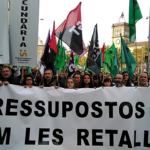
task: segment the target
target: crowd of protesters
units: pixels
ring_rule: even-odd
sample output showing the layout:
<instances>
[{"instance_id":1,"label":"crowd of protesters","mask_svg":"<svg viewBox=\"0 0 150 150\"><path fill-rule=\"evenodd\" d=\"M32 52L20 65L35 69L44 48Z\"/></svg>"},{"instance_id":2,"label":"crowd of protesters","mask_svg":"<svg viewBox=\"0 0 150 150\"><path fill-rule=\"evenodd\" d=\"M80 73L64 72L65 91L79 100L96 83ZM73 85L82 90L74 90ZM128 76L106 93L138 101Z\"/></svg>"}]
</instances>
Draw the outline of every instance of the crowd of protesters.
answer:
<instances>
[{"instance_id":1,"label":"crowd of protesters","mask_svg":"<svg viewBox=\"0 0 150 150\"><path fill-rule=\"evenodd\" d=\"M96 88L103 87L101 88L108 87L138 87L136 86L143 87L149 87L150 75L145 72L138 75L134 73L134 76L131 81L131 79L129 74L127 71L121 72L114 77L110 76L110 72L104 72L99 74L95 74L90 71L77 71L70 77L67 72L57 73L57 75L54 75L52 70L48 68L44 69L44 74L42 75L39 70L38 70L34 67L32 67L31 72L33 73L28 73L28 69L25 67L21 67L20 72L21 74L17 76L16 71L13 69L7 66L0 65L0 86L5 85L11 84L23 86L26 88L28 87L31 88L34 86L38 86L39 88L50 87L54 86L56 89L60 87L67 89L91 88Z\"/></svg>"}]
</instances>

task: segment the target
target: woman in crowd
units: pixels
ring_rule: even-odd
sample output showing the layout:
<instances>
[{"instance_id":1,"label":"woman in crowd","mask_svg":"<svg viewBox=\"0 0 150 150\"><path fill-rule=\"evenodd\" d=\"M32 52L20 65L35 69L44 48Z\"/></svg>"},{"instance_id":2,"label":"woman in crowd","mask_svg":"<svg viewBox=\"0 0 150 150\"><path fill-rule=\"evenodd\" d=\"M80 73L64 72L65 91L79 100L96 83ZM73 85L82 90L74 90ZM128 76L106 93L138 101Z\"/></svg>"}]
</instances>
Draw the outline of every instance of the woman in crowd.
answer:
<instances>
[{"instance_id":1,"label":"woman in crowd","mask_svg":"<svg viewBox=\"0 0 150 150\"><path fill-rule=\"evenodd\" d=\"M93 81L94 87L98 87L102 86L102 83L100 82L100 78L98 74L93 76Z\"/></svg>"},{"instance_id":2,"label":"woman in crowd","mask_svg":"<svg viewBox=\"0 0 150 150\"><path fill-rule=\"evenodd\" d=\"M72 77L68 77L66 80L66 88L70 89L74 89L75 87L74 79Z\"/></svg>"},{"instance_id":3,"label":"woman in crowd","mask_svg":"<svg viewBox=\"0 0 150 150\"><path fill-rule=\"evenodd\" d=\"M134 76L131 81L134 86L138 86L138 80L137 82L138 79L136 74L134 74Z\"/></svg>"},{"instance_id":4,"label":"woman in crowd","mask_svg":"<svg viewBox=\"0 0 150 150\"><path fill-rule=\"evenodd\" d=\"M83 78L83 80L82 87L85 88L94 88L91 75L89 74L85 74Z\"/></svg>"},{"instance_id":5,"label":"woman in crowd","mask_svg":"<svg viewBox=\"0 0 150 150\"><path fill-rule=\"evenodd\" d=\"M42 80L42 76L40 71L38 69L35 77L35 82L38 86Z\"/></svg>"},{"instance_id":6,"label":"woman in crowd","mask_svg":"<svg viewBox=\"0 0 150 150\"><path fill-rule=\"evenodd\" d=\"M106 87L110 87L111 85L111 79L109 78L105 78L103 82L103 86Z\"/></svg>"},{"instance_id":7,"label":"woman in crowd","mask_svg":"<svg viewBox=\"0 0 150 150\"><path fill-rule=\"evenodd\" d=\"M113 77L109 75L108 78L109 78L111 82L111 86L114 86L115 85L114 80L114 78Z\"/></svg>"},{"instance_id":8,"label":"woman in crowd","mask_svg":"<svg viewBox=\"0 0 150 150\"><path fill-rule=\"evenodd\" d=\"M26 74L24 78L23 83L24 88L28 88L27 87L31 88L36 85L34 82L34 78L32 74Z\"/></svg>"},{"instance_id":9,"label":"woman in crowd","mask_svg":"<svg viewBox=\"0 0 150 150\"><path fill-rule=\"evenodd\" d=\"M132 85L131 80L128 72L126 71L125 70L122 74L123 76L123 80L124 86L128 86L126 87L130 86L133 86L133 83Z\"/></svg>"}]
</instances>

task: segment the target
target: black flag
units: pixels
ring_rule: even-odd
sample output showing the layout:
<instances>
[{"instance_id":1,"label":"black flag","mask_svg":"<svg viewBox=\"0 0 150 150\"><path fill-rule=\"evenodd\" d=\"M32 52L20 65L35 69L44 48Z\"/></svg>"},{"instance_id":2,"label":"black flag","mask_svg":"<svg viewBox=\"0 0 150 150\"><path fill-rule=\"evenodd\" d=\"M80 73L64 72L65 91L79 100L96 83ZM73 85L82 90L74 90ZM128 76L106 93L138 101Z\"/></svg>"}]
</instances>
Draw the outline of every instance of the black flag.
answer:
<instances>
[{"instance_id":1,"label":"black flag","mask_svg":"<svg viewBox=\"0 0 150 150\"><path fill-rule=\"evenodd\" d=\"M97 27L97 23L94 28L94 30L91 41L88 54L87 64L87 68L98 74L100 73L101 65L100 56L99 45L98 36Z\"/></svg>"}]
</instances>

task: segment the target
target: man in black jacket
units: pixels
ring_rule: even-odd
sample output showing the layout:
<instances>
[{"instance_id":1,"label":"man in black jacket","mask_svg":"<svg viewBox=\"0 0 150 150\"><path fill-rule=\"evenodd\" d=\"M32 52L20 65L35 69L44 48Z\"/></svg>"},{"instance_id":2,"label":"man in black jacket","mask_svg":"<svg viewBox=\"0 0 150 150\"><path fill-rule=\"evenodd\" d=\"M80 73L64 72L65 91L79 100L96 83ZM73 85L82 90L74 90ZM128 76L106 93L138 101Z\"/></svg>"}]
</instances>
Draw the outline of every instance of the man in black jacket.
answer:
<instances>
[{"instance_id":1,"label":"man in black jacket","mask_svg":"<svg viewBox=\"0 0 150 150\"><path fill-rule=\"evenodd\" d=\"M14 78L10 75L12 75L12 71L10 67L6 66L5 65L2 69L2 77L0 79L0 85L1 87L4 83L4 85L12 84L19 85L19 80L16 78Z\"/></svg>"},{"instance_id":2,"label":"man in black jacket","mask_svg":"<svg viewBox=\"0 0 150 150\"><path fill-rule=\"evenodd\" d=\"M73 77L75 84L75 88L82 88L81 74L78 72L76 72L73 76Z\"/></svg>"},{"instance_id":3,"label":"man in black jacket","mask_svg":"<svg viewBox=\"0 0 150 150\"><path fill-rule=\"evenodd\" d=\"M42 80L39 87L41 88L45 87L49 87L53 86L56 87L57 83L53 78L53 73L51 69L47 68L46 70L45 68L44 75L44 80ZM59 84L58 85L59 87Z\"/></svg>"},{"instance_id":4,"label":"man in black jacket","mask_svg":"<svg viewBox=\"0 0 150 150\"><path fill-rule=\"evenodd\" d=\"M0 64L0 78L2 78L2 71L3 65Z\"/></svg>"}]
</instances>

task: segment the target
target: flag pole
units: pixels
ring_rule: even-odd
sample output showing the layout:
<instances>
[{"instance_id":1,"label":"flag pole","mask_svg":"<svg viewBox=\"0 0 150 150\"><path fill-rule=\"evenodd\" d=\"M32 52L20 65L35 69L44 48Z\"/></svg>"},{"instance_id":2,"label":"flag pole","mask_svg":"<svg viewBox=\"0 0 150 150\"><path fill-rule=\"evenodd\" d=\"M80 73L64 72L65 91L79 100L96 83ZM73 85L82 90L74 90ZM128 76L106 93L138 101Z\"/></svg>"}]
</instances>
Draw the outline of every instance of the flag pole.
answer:
<instances>
[{"instance_id":1,"label":"flag pole","mask_svg":"<svg viewBox=\"0 0 150 150\"><path fill-rule=\"evenodd\" d=\"M70 57L71 59L71 54L70 52L69 64L68 62L67 72L68 74L69 69ZM72 52L72 51L71 50L71 52Z\"/></svg>"},{"instance_id":2,"label":"flag pole","mask_svg":"<svg viewBox=\"0 0 150 150\"><path fill-rule=\"evenodd\" d=\"M138 68L138 64L137 51L137 41L135 37L135 43L136 51L136 55L137 67L137 75L139 73Z\"/></svg>"},{"instance_id":3,"label":"flag pole","mask_svg":"<svg viewBox=\"0 0 150 150\"><path fill-rule=\"evenodd\" d=\"M117 56L118 66L119 72L120 70L120 66L119 61L118 52L117 52ZM117 48L116 50L117 51Z\"/></svg>"},{"instance_id":4,"label":"flag pole","mask_svg":"<svg viewBox=\"0 0 150 150\"><path fill-rule=\"evenodd\" d=\"M137 65L137 69L138 81L138 87L139 85L139 74L138 65L137 52L137 41L135 37L135 41L136 51L136 57Z\"/></svg>"},{"instance_id":5,"label":"flag pole","mask_svg":"<svg viewBox=\"0 0 150 150\"><path fill-rule=\"evenodd\" d=\"M25 78L24 77L24 67L22 66L21 79Z\"/></svg>"},{"instance_id":6,"label":"flag pole","mask_svg":"<svg viewBox=\"0 0 150 150\"><path fill-rule=\"evenodd\" d=\"M148 57L147 68L146 68L148 75L150 72L150 60L149 62L150 58L150 5L149 8L149 17L146 19L149 19L149 31L148 44Z\"/></svg>"},{"instance_id":7,"label":"flag pole","mask_svg":"<svg viewBox=\"0 0 150 150\"><path fill-rule=\"evenodd\" d=\"M121 73L122 71L122 41L121 43ZM121 32L120 34L120 42L121 40Z\"/></svg>"}]
</instances>

